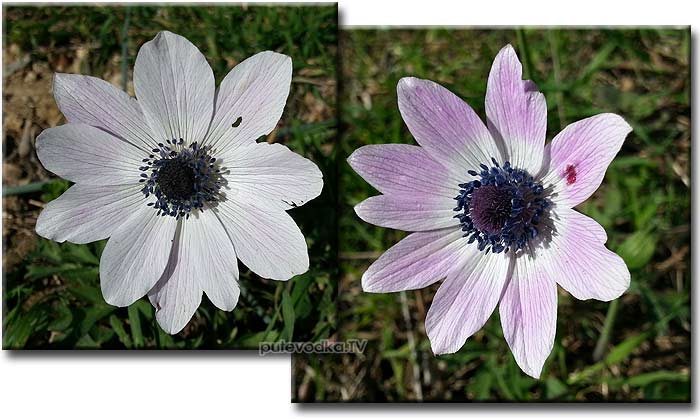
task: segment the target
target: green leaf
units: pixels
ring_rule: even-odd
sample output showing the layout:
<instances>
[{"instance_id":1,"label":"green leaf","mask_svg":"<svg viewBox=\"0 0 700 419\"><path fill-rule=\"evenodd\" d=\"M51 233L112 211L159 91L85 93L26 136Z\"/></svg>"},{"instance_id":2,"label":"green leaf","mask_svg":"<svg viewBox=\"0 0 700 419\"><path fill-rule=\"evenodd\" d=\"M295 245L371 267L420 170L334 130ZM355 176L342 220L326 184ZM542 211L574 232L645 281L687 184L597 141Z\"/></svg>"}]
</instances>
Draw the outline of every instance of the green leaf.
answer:
<instances>
[{"instance_id":1,"label":"green leaf","mask_svg":"<svg viewBox=\"0 0 700 419\"><path fill-rule=\"evenodd\" d=\"M73 314L71 310L64 304L59 304L54 312L56 317L48 326L47 329L53 331L65 331L71 324L73 320Z\"/></svg>"},{"instance_id":2,"label":"green leaf","mask_svg":"<svg viewBox=\"0 0 700 419\"><path fill-rule=\"evenodd\" d=\"M646 373L631 377L625 383L633 387L644 387L654 382L662 381L685 382L689 382L689 377L688 373L669 371L653 371L655 372Z\"/></svg>"},{"instance_id":3,"label":"green leaf","mask_svg":"<svg viewBox=\"0 0 700 419\"><path fill-rule=\"evenodd\" d=\"M547 399L555 399L563 395L568 392L568 387L563 382L558 379L554 377L551 377L546 380L545 386L546 384L546 395Z\"/></svg>"},{"instance_id":4,"label":"green leaf","mask_svg":"<svg viewBox=\"0 0 700 419\"><path fill-rule=\"evenodd\" d=\"M67 259L73 262L82 263L98 266L99 264L99 260L91 251L89 246L85 245L78 245L70 243L66 243L62 245Z\"/></svg>"},{"instance_id":5,"label":"green leaf","mask_svg":"<svg viewBox=\"0 0 700 419\"><path fill-rule=\"evenodd\" d=\"M118 339L128 348L132 348L132 343L131 339L129 335L126 331L120 319L115 316L116 315L111 315L109 319L110 324L112 328L117 335Z\"/></svg>"},{"instance_id":6,"label":"green leaf","mask_svg":"<svg viewBox=\"0 0 700 419\"><path fill-rule=\"evenodd\" d=\"M609 365L614 365L623 361L639 346L649 337L649 333L645 332L628 338L614 348L605 359L605 363Z\"/></svg>"},{"instance_id":7,"label":"green leaf","mask_svg":"<svg viewBox=\"0 0 700 419\"><path fill-rule=\"evenodd\" d=\"M281 303L283 323L284 323L282 331L280 335L280 340L291 341L293 336L295 318L294 303L286 289L283 294Z\"/></svg>"},{"instance_id":8,"label":"green leaf","mask_svg":"<svg viewBox=\"0 0 700 419\"><path fill-rule=\"evenodd\" d=\"M647 265L653 256L656 246L657 240L657 236L653 234L643 231L638 231L627 237L627 238L617 249L617 253L622 257L630 270L634 270L639 269Z\"/></svg>"},{"instance_id":9,"label":"green leaf","mask_svg":"<svg viewBox=\"0 0 700 419\"><path fill-rule=\"evenodd\" d=\"M128 307L128 315L132 338L133 340L133 346L136 348L140 348L144 346L144 340L141 327L141 323L139 313L138 311L139 309L137 304L133 304Z\"/></svg>"},{"instance_id":10,"label":"green leaf","mask_svg":"<svg viewBox=\"0 0 700 419\"><path fill-rule=\"evenodd\" d=\"M474 392L474 396L475 400L489 400L491 397L491 389L494 383L494 377L492 373L487 370L482 370L477 373L469 389Z\"/></svg>"},{"instance_id":11,"label":"green leaf","mask_svg":"<svg viewBox=\"0 0 700 419\"><path fill-rule=\"evenodd\" d=\"M80 325L80 336L88 334L95 324L101 319L113 312L116 308L113 306L108 305L103 303L103 304L90 307L86 310L85 315Z\"/></svg>"},{"instance_id":12,"label":"green leaf","mask_svg":"<svg viewBox=\"0 0 700 419\"><path fill-rule=\"evenodd\" d=\"M258 349L260 342L273 342L277 341L278 333L275 329L271 331L265 331L246 335L241 337L239 343L242 348L251 348Z\"/></svg>"}]
</instances>

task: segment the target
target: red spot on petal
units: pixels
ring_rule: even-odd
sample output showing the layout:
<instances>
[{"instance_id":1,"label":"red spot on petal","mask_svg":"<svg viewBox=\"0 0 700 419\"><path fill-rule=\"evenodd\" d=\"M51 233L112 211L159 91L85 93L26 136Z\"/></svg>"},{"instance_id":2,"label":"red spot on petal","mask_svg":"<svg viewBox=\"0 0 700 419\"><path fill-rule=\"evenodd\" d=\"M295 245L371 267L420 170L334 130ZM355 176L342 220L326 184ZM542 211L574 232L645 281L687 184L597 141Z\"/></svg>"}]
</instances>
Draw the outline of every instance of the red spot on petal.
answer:
<instances>
[{"instance_id":1,"label":"red spot on petal","mask_svg":"<svg viewBox=\"0 0 700 419\"><path fill-rule=\"evenodd\" d=\"M566 180L567 185L571 185L576 182L577 178L577 173L575 165L568 165L564 173Z\"/></svg>"}]
</instances>

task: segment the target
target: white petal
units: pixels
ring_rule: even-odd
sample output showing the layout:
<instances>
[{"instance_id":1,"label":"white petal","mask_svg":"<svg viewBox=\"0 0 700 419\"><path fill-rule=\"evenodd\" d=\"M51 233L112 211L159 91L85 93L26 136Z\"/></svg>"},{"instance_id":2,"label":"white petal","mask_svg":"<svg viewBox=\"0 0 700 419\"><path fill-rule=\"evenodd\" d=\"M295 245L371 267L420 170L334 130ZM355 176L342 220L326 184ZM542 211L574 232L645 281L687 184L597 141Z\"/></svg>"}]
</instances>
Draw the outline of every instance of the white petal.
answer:
<instances>
[{"instance_id":1,"label":"white petal","mask_svg":"<svg viewBox=\"0 0 700 419\"><path fill-rule=\"evenodd\" d=\"M58 198L50 202L46 205L37 219L36 230L40 236L59 242L67 241L80 244L92 242L108 238L140 205L145 205L144 196L140 191L141 187L137 185L97 186L92 185L76 184L71 187Z\"/></svg>"},{"instance_id":2,"label":"white petal","mask_svg":"<svg viewBox=\"0 0 700 419\"><path fill-rule=\"evenodd\" d=\"M190 143L203 141L212 118L215 94L215 83L213 73L205 58L196 46L185 38L167 31L162 31L152 40L144 44L139 51L135 62L134 73L134 89L147 121L157 139L161 142L168 140L181 138Z\"/></svg>"},{"instance_id":3,"label":"white petal","mask_svg":"<svg viewBox=\"0 0 700 419\"><path fill-rule=\"evenodd\" d=\"M185 327L201 303L202 291L206 292L210 300L220 309L230 311L236 306L239 296L237 259L232 244L216 214L210 209L206 209L202 212L198 212L179 222L175 243L172 249L168 265L159 281L148 294L150 301L156 309L156 318L161 327L170 334L178 333Z\"/></svg>"},{"instance_id":4,"label":"white petal","mask_svg":"<svg viewBox=\"0 0 700 419\"><path fill-rule=\"evenodd\" d=\"M192 317L201 303L202 291L198 278L197 262L192 251L202 244L191 242L191 236L184 231L189 228L181 220L178 224L173 245L167 266L156 284L148 293L148 298L156 310L156 320L163 330L170 334L175 334L182 330Z\"/></svg>"},{"instance_id":5,"label":"white petal","mask_svg":"<svg viewBox=\"0 0 700 419\"><path fill-rule=\"evenodd\" d=\"M227 193L229 199L238 200L249 200L267 202L274 202L284 209L300 206L319 195L323 186L322 174L318 167L311 161L293 152L282 144L254 143L237 149L222 156L222 166L226 169Z\"/></svg>"},{"instance_id":6,"label":"white petal","mask_svg":"<svg viewBox=\"0 0 700 419\"><path fill-rule=\"evenodd\" d=\"M139 103L125 92L106 81L94 77L72 74L56 73L53 80L53 86L54 96L59 108L70 123L81 123L101 128L118 137L140 148L147 153L158 143L153 138L144 117Z\"/></svg>"},{"instance_id":7,"label":"white petal","mask_svg":"<svg viewBox=\"0 0 700 419\"><path fill-rule=\"evenodd\" d=\"M249 145L255 142L260 136L268 134L275 128L282 114L290 90L292 71L292 59L285 55L265 50L245 60L233 68L223 80L217 92L215 113L206 142L223 152L242 145Z\"/></svg>"},{"instance_id":8,"label":"white petal","mask_svg":"<svg viewBox=\"0 0 700 419\"><path fill-rule=\"evenodd\" d=\"M465 251L454 268L448 272L447 277L436 293L427 315L425 325L433 352L437 355L457 352L464 344L469 337L483 327L497 305L504 286L508 278L510 265L510 257L502 253L498 254L486 253L478 250L475 242L466 246Z\"/></svg>"},{"instance_id":9,"label":"white petal","mask_svg":"<svg viewBox=\"0 0 700 419\"><path fill-rule=\"evenodd\" d=\"M233 245L216 213L209 208L184 222L188 228L184 231L191 237L183 236L193 244L194 259L199 261L196 267L202 289L215 306L222 310L229 311L234 309L238 301L240 291L238 283L239 274L237 258Z\"/></svg>"},{"instance_id":10,"label":"white petal","mask_svg":"<svg viewBox=\"0 0 700 419\"><path fill-rule=\"evenodd\" d=\"M173 243L177 223L174 217L166 216L158 216L156 210L147 206L143 206L135 210L131 217L122 224L112 235L102 253L100 264L100 282L103 295L107 303L121 307L128 306L146 294L156 283L163 273L168 262Z\"/></svg>"},{"instance_id":11,"label":"white petal","mask_svg":"<svg viewBox=\"0 0 700 419\"><path fill-rule=\"evenodd\" d=\"M231 239L237 256L246 266L261 277L278 280L287 280L296 275L306 272L309 267L309 260L307 246L303 235L294 221L286 212L276 206L265 205L265 203L243 202L228 200L220 203L215 209Z\"/></svg>"},{"instance_id":12,"label":"white petal","mask_svg":"<svg viewBox=\"0 0 700 419\"><path fill-rule=\"evenodd\" d=\"M543 259L534 259L528 254L523 254L515 260L515 268L511 279L506 287L500 302L499 309L504 336L518 364L523 371L534 378L539 378L543 366L552 349L556 331L557 305L557 291L555 281L549 276Z\"/></svg>"},{"instance_id":13,"label":"white petal","mask_svg":"<svg viewBox=\"0 0 700 419\"><path fill-rule=\"evenodd\" d=\"M142 165L141 160L148 155L136 147L95 127L83 124L67 124L45 130L36 138L36 150L40 161L46 169L65 179L78 183L97 185L137 185L142 172L138 169Z\"/></svg>"}]
</instances>

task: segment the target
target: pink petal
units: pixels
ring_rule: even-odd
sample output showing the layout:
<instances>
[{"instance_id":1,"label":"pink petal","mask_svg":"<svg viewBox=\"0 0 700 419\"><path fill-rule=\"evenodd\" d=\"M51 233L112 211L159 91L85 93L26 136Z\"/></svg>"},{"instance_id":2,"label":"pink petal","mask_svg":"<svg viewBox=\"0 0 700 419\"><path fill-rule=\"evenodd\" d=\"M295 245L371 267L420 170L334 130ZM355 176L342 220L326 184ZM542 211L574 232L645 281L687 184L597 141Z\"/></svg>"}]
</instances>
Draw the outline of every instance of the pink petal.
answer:
<instances>
[{"instance_id":1,"label":"pink petal","mask_svg":"<svg viewBox=\"0 0 700 419\"><path fill-rule=\"evenodd\" d=\"M144 44L140 49L136 58L134 69L134 88L145 117L156 139L160 142L182 138L188 143L201 142L207 133L213 114L215 91L214 75L206 59L195 45L182 36L163 30L152 40Z\"/></svg>"},{"instance_id":2,"label":"pink petal","mask_svg":"<svg viewBox=\"0 0 700 419\"><path fill-rule=\"evenodd\" d=\"M466 245L466 239L462 238L462 230L457 228L414 233L410 234L388 250L372 264L362 276L362 288L366 292L384 293L423 288L438 281L446 276L448 271L454 267L463 252Z\"/></svg>"},{"instance_id":3,"label":"pink petal","mask_svg":"<svg viewBox=\"0 0 700 419\"><path fill-rule=\"evenodd\" d=\"M606 248L603 244L608 240L604 229L594 220L571 209L565 208L559 208L554 223L556 231L546 252L546 256L549 261L547 265L553 279L579 300L594 299L604 301L609 301L619 297L627 290L630 284L630 273L621 257Z\"/></svg>"},{"instance_id":4,"label":"pink petal","mask_svg":"<svg viewBox=\"0 0 700 419\"><path fill-rule=\"evenodd\" d=\"M511 279L507 285L500 302L499 309L504 336L514 356L517 363L524 372L535 378L539 378L543 366L552 349L556 330L557 306L557 292L556 283L547 272L545 259L532 259L529 254L523 254L515 259L515 268Z\"/></svg>"},{"instance_id":5,"label":"pink petal","mask_svg":"<svg viewBox=\"0 0 700 419\"><path fill-rule=\"evenodd\" d=\"M436 160L451 168L454 172L466 176L466 171L478 169L480 163L490 164L492 157L502 161L501 155L494 140L484 124L468 104L445 88L434 82L411 77L400 79L398 86L398 104L402 117L415 139Z\"/></svg>"},{"instance_id":6,"label":"pink petal","mask_svg":"<svg viewBox=\"0 0 700 419\"><path fill-rule=\"evenodd\" d=\"M349 164L365 180L382 193L390 195L401 196L419 193L434 195L452 198L458 195L460 189L458 185L465 181L462 175L467 176L466 172L462 173L453 172L431 157L425 149L417 146L402 144L366 145L354 151L348 159Z\"/></svg>"},{"instance_id":7,"label":"pink petal","mask_svg":"<svg viewBox=\"0 0 700 419\"><path fill-rule=\"evenodd\" d=\"M453 217L456 213L452 210L456 205L454 199L421 194L416 194L403 197L383 195L370 197L354 207L355 211L362 220L378 226L408 231L422 231L453 227L459 227L459 221Z\"/></svg>"},{"instance_id":8,"label":"pink petal","mask_svg":"<svg viewBox=\"0 0 700 419\"><path fill-rule=\"evenodd\" d=\"M549 157L549 169L543 181L545 185L554 185L553 201L562 205L573 207L586 200L599 186L603 180L606 169L620 149L626 136L633 130L619 115L607 113L594 116L571 124L564 128L552 141L547 147L546 153Z\"/></svg>"},{"instance_id":9,"label":"pink petal","mask_svg":"<svg viewBox=\"0 0 700 419\"><path fill-rule=\"evenodd\" d=\"M543 151L546 135L547 111L545 97L537 91L533 82L522 80L522 66L514 50L510 44L502 48L494 60L488 79L486 97L486 110L488 126L497 141L501 141L505 148L507 158L514 167L524 169L534 175L539 172L542 162Z\"/></svg>"},{"instance_id":10,"label":"pink petal","mask_svg":"<svg viewBox=\"0 0 700 419\"><path fill-rule=\"evenodd\" d=\"M437 292L427 314L425 326L433 352L437 355L457 352L464 344L469 337L482 328L496 307L509 274L510 258L504 254L486 253L478 250L476 244L469 244L454 269L448 272L446 279Z\"/></svg>"},{"instance_id":11,"label":"pink petal","mask_svg":"<svg viewBox=\"0 0 700 419\"><path fill-rule=\"evenodd\" d=\"M54 96L59 108L70 123L81 123L104 129L113 135L140 148L148 154L157 143L151 135L150 129L146 123L139 103L125 92L119 89L108 82L95 77L72 74L56 73L53 80L53 88Z\"/></svg>"}]
</instances>

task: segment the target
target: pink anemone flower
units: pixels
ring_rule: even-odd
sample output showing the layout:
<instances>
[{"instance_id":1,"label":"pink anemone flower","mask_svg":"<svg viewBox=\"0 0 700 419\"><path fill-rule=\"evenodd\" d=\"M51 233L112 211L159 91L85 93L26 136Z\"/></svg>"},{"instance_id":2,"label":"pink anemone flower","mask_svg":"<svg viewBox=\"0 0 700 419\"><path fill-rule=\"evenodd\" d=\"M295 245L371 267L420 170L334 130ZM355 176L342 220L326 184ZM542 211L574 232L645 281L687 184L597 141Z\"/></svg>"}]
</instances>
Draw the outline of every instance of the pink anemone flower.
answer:
<instances>
[{"instance_id":1,"label":"pink anemone flower","mask_svg":"<svg viewBox=\"0 0 700 419\"><path fill-rule=\"evenodd\" d=\"M456 353L470 336L482 328L498 304L503 334L521 370L537 379L554 344L557 313L557 283L576 298L612 301L628 289L631 276L622 258L605 247L606 232L596 221L572 209L589 197L600 186L607 168L632 129L619 115L604 113L572 123L546 144L547 109L545 98L532 81L522 79L522 66L513 48L507 44L496 56L489 75L485 103L487 122L486 126L468 104L436 82L409 77L398 82L398 106L404 121L420 146L401 144L370 145L359 148L348 159L352 168L383 195L368 198L354 208L359 217L370 224L412 232L375 261L362 276L362 288L367 292L392 292L424 288L444 278L428 310L425 327L434 354Z\"/></svg>"}]
</instances>

